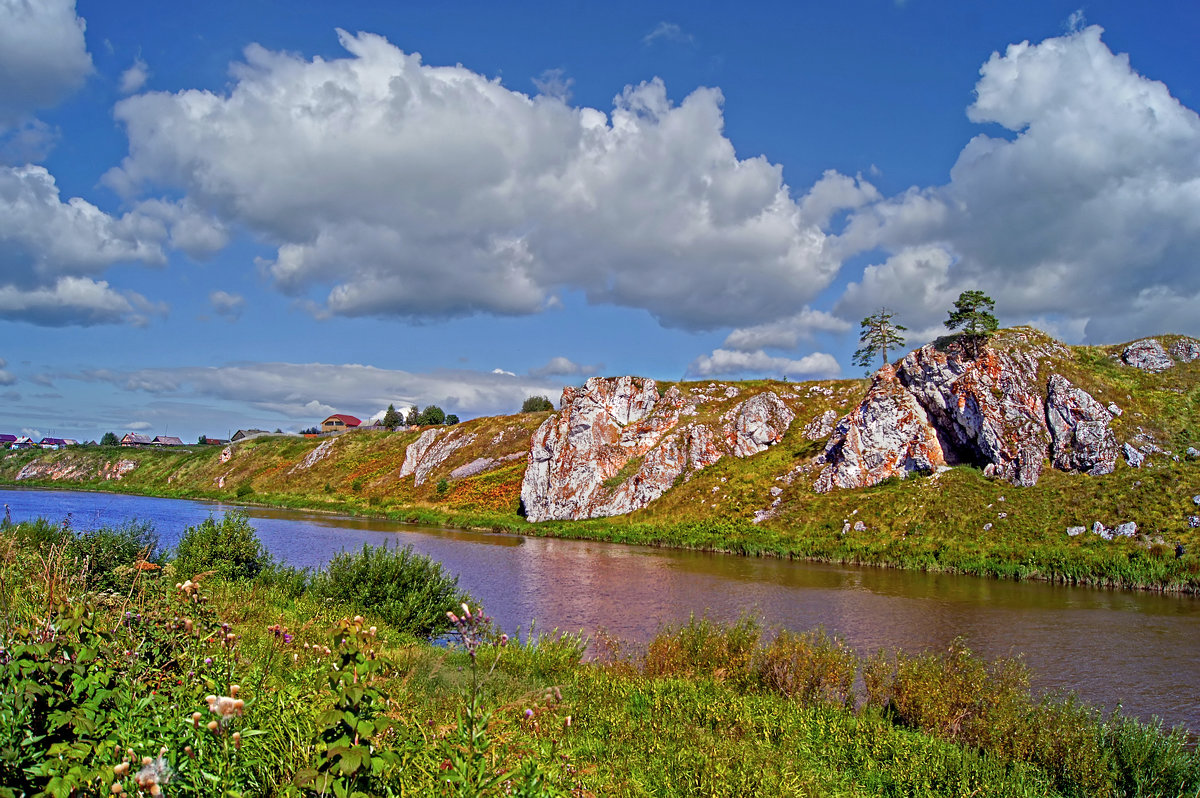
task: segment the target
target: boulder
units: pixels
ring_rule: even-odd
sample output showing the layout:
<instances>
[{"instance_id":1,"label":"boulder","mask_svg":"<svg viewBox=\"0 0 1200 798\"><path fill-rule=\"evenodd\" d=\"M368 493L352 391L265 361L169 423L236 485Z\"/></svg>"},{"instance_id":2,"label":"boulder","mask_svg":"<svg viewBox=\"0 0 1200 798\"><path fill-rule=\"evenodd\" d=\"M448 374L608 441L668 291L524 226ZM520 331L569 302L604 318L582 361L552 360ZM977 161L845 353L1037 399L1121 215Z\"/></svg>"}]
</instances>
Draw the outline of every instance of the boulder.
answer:
<instances>
[{"instance_id":1,"label":"boulder","mask_svg":"<svg viewBox=\"0 0 1200 798\"><path fill-rule=\"evenodd\" d=\"M814 418L803 429L802 434L809 440L819 440L828 437L834 430L838 417L837 413L831 409Z\"/></svg>"},{"instance_id":2,"label":"boulder","mask_svg":"<svg viewBox=\"0 0 1200 798\"><path fill-rule=\"evenodd\" d=\"M1174 362L1159 341L1153 338L1147 338L1129 344L1122 352L1121 359L1129 366L1152 373L1157 373L1173 367Z\"/></svg>"},{"instance_id":3,"label":"boulder","mask_svg":"<svg viewBox=\"0 0 1200 798\"><path fill-rule=\"evenodd\" d=\"M852 412L837 423L824 452L827 464L813 487L819 492L827 492L835 488L855 488L873 485L891 476L906 476L915 471L929 471L946 462L937 433L924 409L913 394L900 381L893 367L888 364L875 373L869 393Z\"/></svg>"},{"instance_id":4,"label":"boulder","mask_svg":"<svg viewBox=\"0 0 1200 798\"><path fill-rule=\"evenodd\" d=\"M1189 528L1200 528L1200 516L1188 516L1188 524Z\"/></svg>"},{"instance_id":5,"label":"boulder","mask_svg":"<svg viewBox=\"0 0 1200 798\"><path fill-rule=\"evenodd\" d=\"M1074 537L1082 534L1086 531L1086 527L1080 526L1073 526L1067 528L1066 533L1069 536Z\"/></svg>"},{"instance_id":6,"label":"boulder","mask_svg":"<svg viewBox=\"0 0 1200 798\"><path fill-rule=\"evenodd\" d=\"M472 433L462 433L459 429L452 427L448 429L429 429L424 431L419 438L407 447L404 460L398 476L402 478L413 475L415 485L421 485L433 470L442 464L453 452L474 442L476 436Z\"/></svg>"},{"instance_id":7,"label":"boulder","mask_svg":"<svg viewBox=\"0 0 1200 798\"><path fill-rule=\"evenodd\" d=\"M1183 337L1174 342L1170 348L1170 356L1179 363L1190 363L1200 358L1200 341L1193 338Z\"/></svg>"},{"instance_id":8,"label":"boulder","mask_svg":"<svg viewBox=\"0 0 1200 798\"><path fill-rule=\"evenodd\" d=\"M1128 522L1117 525L1113 531L1113 537L1126 537L1131 538L1136 536L1137 532L1137 525L1133 522Z\"/></svg>"},{"instance_id":9,"label":"boulder","mask_svg":"<svg viewBox=\"0 0 1200 798\"><path fill-rule=\"evenodd\" d=\"M746 457L763 451L769 446L778 442L789 427L795 416L789 407L774 392L763 392L738 405L723 416L725 437L737 457Z\"/></svg>"},{"instance_id":10,"label":"boulder","mask_svg":"<svg viewBox=\"0 0 1200 798\"><path fill-rule=\"evenodd\" d=\"M1047 383L1046 414L1047 424L1051 434L1052 461L1055 467L1065 471L1076 471L1096 475L1111 473L1114 469L1117 451L1115 435L1108 425L1113 417L1106 408L1085 391L1074 386L1060 374L1052 374Z\"/></svg>"},{"instance_id":11,"label":"boulder","mask_svg":"<svg viewBox=\"0 0 1200 798\"><path fill-rule=\"evenodd\" d=\"M1141 451L1128 443L1122 444L1122 453L1127 464L1134 468L1140 468L1144 462L1145 458L1145 454Z\"/></svg>"}]
</instances>

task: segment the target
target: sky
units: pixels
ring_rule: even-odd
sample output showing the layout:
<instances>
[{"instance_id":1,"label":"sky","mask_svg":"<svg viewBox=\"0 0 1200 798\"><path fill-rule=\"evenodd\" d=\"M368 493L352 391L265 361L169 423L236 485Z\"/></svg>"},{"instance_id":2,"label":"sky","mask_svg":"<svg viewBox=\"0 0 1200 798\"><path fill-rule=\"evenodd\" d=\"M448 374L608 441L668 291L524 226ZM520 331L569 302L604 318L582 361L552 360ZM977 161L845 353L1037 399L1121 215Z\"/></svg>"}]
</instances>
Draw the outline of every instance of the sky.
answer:
<instances>
[{"instance_id":1,"label":"sky","mask_svg":"<svg viewBox=\"0 0 1200 798\"><path fill-rule=\"evenodd\" d=\"M371 419L387 407L435 404L464 419L516 411L528 395L551 397L591 376L633 374L664 380L855 377L859 321L883 306L894 312L914 347L935 338L960 291L983 289L1003 325L1032 324L1072 344L1111 344L1159 333L1200 333L1200 68L1195 55L1200 9L1195 3L915 0L756 3L408 2L0 0L0 432L96 440L105 432L221 438L240 428L301 430L336 412Z\"/></svg>"}]
</instances>

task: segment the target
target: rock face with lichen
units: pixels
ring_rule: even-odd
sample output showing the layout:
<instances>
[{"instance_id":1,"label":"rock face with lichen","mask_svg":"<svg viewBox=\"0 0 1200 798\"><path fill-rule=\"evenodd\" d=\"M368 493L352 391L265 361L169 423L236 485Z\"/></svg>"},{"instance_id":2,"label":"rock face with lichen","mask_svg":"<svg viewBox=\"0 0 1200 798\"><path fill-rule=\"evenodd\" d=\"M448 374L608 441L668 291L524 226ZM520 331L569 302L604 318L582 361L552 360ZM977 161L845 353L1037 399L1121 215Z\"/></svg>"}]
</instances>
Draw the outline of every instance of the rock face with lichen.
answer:
<instances>
[{"instance_id":1,"label":"rock face with lichen","mask_svg":"<svg viewBox=\"0 0 1200 798\"><path fill-rule=\"evenodd\" d=\"M1038 376L1043 363L1071 356L1066 346L1027 330L1017 329L1006 334L1003 347L987 348L976 358L952 340L914 350L894 366L886 366L874 375L872 388L861 404L838 424L824 452L825 467L813 487L822 493L837 487L865 487L889 478L962 462L983 467L986 473L1026 487L1037 483L1047 458L1060 469L1098 474L1111 472L1117 452L1116 440L1108 425L1113 415L1089 394L1056 375L1044 386Z\"/></svg>"},{"instance_id":2,"label":"rock face with lichen","mask_svg":"<svg viewBox=\"0 0 1200 798\"><path fill-rule=\"evenodd\" d=\"M711 386L683 393L675 385L660 395L655 380L627 376L618 378L592 378L581 388L565 388L560 412L546 420L534 434L521 494L528 521L590 518L623 514L647 506L683 478L720 460L723 456L748 457L781 440L795 414L777 394L765 391L738 402L740 392L727 386ZM727 408L713 421L698 421L697 408L711 402Z\"/></svg>"},{"instance_id":3,"label":"rock face with lichen","mask_svg":"<svg viewBox=\"0 0 1200 798\"><path fill-rule=\"evenodd\" d=\"M126 458L122 458L115 461L106 461L98 466L89 460L78 458L66 457L53 460L36 459L24 465L14 478L18 481L35 480L89 481L98 479L107 480L118 480L138 467L138 461Z\"/></svg>"},{"instance_id":4,"label":"rock face with lichen","mask_svg":"<svg viewBox=\"0 0 1200 798\"><path fill-rule=\"evenodd\" d=\"M427 429L406 449L405 457L398 476L402 478L413 475L415 485L421 485L432 471L444 462L457 450L473 443L475 436L456 427Z\"/></svg>"}]
</instances>

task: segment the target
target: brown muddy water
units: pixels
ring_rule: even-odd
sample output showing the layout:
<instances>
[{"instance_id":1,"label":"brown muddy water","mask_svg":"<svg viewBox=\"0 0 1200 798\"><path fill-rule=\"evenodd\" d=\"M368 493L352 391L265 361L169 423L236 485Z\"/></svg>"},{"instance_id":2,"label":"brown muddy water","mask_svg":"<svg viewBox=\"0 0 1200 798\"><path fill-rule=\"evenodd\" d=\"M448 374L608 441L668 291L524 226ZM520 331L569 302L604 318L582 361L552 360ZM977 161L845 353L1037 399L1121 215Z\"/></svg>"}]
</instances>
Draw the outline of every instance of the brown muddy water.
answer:
<instances>
[{"instance_id":1,"label":"brown muddy water","mask_svg":"<svg viewBox=\"0 0 1200 798\"><path fill-rule=\"evenodd\" d=\"M336 553L370 544L407 545L440 561L507 631L557 629L593 635L598 630L635 643L647 641L663 624L684 622L693 613L729 623L753 611L767 628L805 631L822 626L867 655L880 648L919 651L943 648L962 635L973 650L990 658L1020 656L1030 669L1037 690L1072 690L1086 703L1176 725L1200 732L1200 598L1025 583L887 569L843 566L411 526L386 521L246 507L261 540L274 555L294 566L319 568ZM153 522L164 546L173 545L185 527L235 507L230 505L96 493L32 490L0 490L16 521L39 517L60 521L70 513L72 526L82 529L119 524L131 518Z\"/></svg>"}]
</instances>

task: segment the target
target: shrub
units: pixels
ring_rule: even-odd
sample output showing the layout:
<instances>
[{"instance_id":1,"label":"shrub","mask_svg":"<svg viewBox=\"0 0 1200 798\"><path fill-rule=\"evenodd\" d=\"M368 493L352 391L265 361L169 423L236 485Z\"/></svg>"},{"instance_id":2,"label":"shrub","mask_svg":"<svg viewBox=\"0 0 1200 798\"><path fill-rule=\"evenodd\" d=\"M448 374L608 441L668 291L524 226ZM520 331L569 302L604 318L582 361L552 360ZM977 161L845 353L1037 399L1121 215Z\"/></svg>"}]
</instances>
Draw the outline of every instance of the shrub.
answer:
<instances>
[{"instance_id":1,"label":"shrub","mask_svg":"<svg viewBox=\"0 0 1200 798\"><path fill-rule=\"evenodd\" d=\"M758 621L752 617L743 617L733 626L723 626L705 618L697 619L693 613L688 623L677 628L667 627L650 642L643 660L643 670L647 676L706 676L718 681L728 681L735 685L745 686L755 680L754 659L761 633Z\"/></svg>"},{"instance_id":2,"label":"shrub","mask_svg":"<svg viewBox=\"0 0 1200 798\"><path fill-rule=\"evenodd\" d=\"M236 496L239 498L243 498L254 493L253 487L248 483L241 483L236 490Z\"/></svg>"},{"instance_id":3,"label":"shrub","mask_svg":"<svg viewBox=\"0 0 1200 798\"><path fill-rule=\"evenodd\" d=\"M401 548L375 547L365 544L360 552L337 554L314 581L313 590L316 595L336 601L361 612L374 613L397 630L419 636L429 636L445 630L450 626L445 612L455 608L468 597L457 588L457 578L445 573L440 563L426 556L414 552L411 546Z\"/></svg>"},{"instance_id":4,"label":"shrub","mask_svg":"<svg viewBox=\"0 0 1200 798\"><path fill-rule=\"evenodd\" d=\"M554 407L551 401L545 396L531 396L526 399L523 404L521 410L522 413L531 413L538 412L553 411Z\"/></svg>"},{"instance_id":5,"label":"shrub","mask_svg":"<svg viewBox=\"0 0 1200 798\"><path fill-rule=\"evenodd\" d=\"M852 687L857 666L857 657L854 651L839 639L828 637L823 629L799 635L784 631L762 652L758 667L759 677L764 685L806 705L825 703L844 706L854 703Z\"/></svg>"},{"instance_id":6,"label":"shrub","mask_svg":"<svg viewBox=\"0 0 1200 798\"><path fill-rule=\"evenodd\" d=\"M179 576L190 578L201 573L210 572L229 580L252 580L274 562L261 543L244 512L229 512L219 523L210 516L202 524L186 529L175 551L174 564Z\"/></svg>"},{"instance_id":7,"label":"shrub","mask_svg":"<svg viewBox=\"0 0 1200 798\"><path fill-rule=\"evenodd\" d=\"M88 589L99 590L109 590L128 586L136 572L133 567L139 560L158 565L164 560L163 553L158 550L158 537L152 522L131 520L116 528L105 527L76 534L68 546L68 554L85 562L85 584Z\"/></svg>"}]
</instances>

